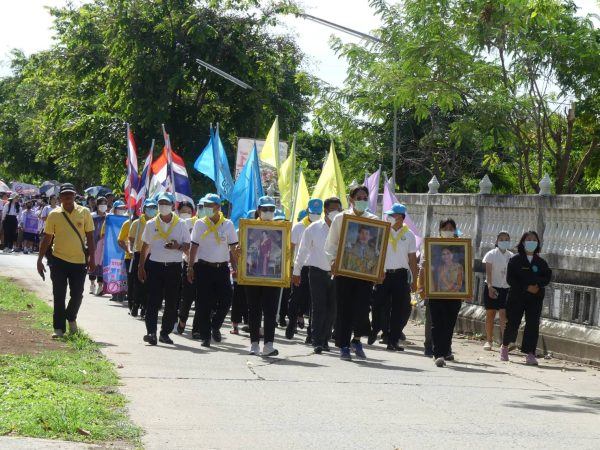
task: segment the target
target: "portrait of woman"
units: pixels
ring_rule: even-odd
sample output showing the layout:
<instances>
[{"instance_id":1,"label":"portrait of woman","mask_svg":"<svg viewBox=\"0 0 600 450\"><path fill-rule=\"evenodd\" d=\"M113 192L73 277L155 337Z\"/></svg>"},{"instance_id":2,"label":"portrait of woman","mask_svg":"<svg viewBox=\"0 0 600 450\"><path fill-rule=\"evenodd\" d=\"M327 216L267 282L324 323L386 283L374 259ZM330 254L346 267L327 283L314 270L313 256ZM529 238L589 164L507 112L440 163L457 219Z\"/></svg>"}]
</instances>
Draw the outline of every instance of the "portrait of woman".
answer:
<instances>
[{"instance_id":1,"label":"portrait of woman","mask_svg":"<svg viewBox=\"0 0 600 450\"><path fill-rule=\"evenodd\" d=\"M437 274L436 291L455 292L464 292L464 269L463 264L455 260L455 255L451 247L446 246L441 249L440 259L441 261L436 270Z\"/></svg>"},{"instance_id":2,"label":"portrait of woman","mask_svg":"<svg viewBox=\"0 0 600 450\"><path fill-rule=\"evenodd\" d=\"M272 245L272 241L268 235L267 231L263 230L261 234L261 239L259 245L259 260L260 274L264 275L268 275L269 262L271 255Z\"/></svg>"}]
</instances>

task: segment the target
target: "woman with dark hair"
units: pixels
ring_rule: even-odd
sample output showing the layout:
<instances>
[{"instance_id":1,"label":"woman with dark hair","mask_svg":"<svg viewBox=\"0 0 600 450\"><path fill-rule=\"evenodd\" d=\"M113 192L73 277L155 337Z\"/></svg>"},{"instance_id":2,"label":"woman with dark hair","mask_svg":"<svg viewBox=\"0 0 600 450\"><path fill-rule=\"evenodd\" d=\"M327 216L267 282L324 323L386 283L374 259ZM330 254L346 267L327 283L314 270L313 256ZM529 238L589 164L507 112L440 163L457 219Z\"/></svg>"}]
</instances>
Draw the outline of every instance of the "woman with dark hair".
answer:
<instances>
[{"instance_id":1,"label":"woman with dark hair","mask_svg":"<svg viewBox=\"0 0 600 450\"><path fill-rule=\"evenodd\" d=\"M531 230L523 234L517 247L518 253L509 260L507 268L507 282L510 287L506 306L507 316L507 325L504 333L500 356L500 361L508 361L509 344L516 341L518 330L524 313L525 315L525 326L522 339L521 351L527 354L526 365L539 365L536 356L536 351L539 334L539 325L545 292L544 288L548 285L551 279L552 272L545 260L539 256L541 248L538 233Z\"/></svg>"},{"instance_id":2,"label":"woman with dark hair","mask_svg":"<svg viewBox=\"0 0 600 450\"><path fill-rule=\"evenodd\" d=\"M17 193L13 193L9 198L8 202L4 205L2 217L4 236L4 252L6 253L14 251L13 246L17 241L18 233L18 220L21 210L21 206L19 201L19 197Z\"/></svg>"}]
</instances>

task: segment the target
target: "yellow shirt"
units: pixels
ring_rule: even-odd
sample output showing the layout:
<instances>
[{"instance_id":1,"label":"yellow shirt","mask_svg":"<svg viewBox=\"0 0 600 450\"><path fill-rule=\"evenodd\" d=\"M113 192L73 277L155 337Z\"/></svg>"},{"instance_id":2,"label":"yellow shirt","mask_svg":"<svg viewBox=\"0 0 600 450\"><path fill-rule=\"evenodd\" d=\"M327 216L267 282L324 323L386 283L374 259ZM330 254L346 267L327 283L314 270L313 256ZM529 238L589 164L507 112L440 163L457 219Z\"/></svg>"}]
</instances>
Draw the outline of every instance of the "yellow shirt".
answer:
<instances>
[{"instance_id":1,"label":"yellow shirt","mask_svg":"<svg viewBox=\"0 0 600 450\"><path fill-rule=\"evenodd\" d=\"M66 212L62 207L58 207L49 213L45 223L44 234L54 235L53 252L53 256L65 261L76 264L85 264L86 262L80 241L75 232L62 213L65 212L77 230L84 243L86 238L85 234L94 230L94 224L89 209L76 204L71 213Z\"/></svg>"},{"instance_id":2,"label":"yellow shirt","mask_svg":"<svg viewBox=\"0 0 600 450\"><path fill-rule=\"evenodd\" d=\"M130 228L128 236L130 239L134 239L135 248L134 249L135 252L140 252L143 245L142 235L146 225L146 220L143 214L140 219L136 219L132 224ZM139 225L141 221L141 226Z\"/></svg>"},{"instance_id":3,"label":"yellow shirt","mask_svg":"<svg viewBox=\"0 0 600 450\"><path fill-rule=\"evenodd\" d=\"M129 218L128 220L124 222L118 236L118 241L121 242L127 242L129 234L131 221ZM125 259L129 259L131 258L131 254L127 251L125 254Z\"/></svg>"}]
</instances>

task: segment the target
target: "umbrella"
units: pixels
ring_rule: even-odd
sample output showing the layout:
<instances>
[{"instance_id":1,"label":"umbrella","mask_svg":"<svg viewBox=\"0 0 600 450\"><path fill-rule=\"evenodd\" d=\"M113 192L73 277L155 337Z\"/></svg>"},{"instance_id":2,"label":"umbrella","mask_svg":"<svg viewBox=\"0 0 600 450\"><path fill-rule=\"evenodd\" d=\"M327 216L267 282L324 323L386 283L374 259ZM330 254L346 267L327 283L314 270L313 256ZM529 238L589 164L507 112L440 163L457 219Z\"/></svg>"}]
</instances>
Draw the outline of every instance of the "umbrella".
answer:
<instances>
[{"instance_id":1,"label":"umbrella","mask_svg":"<svg viewBox=\"0 0 600 450\"><path fill-rule=\"evenodd\" d=\"M11 190L8 185L3 182L4 181L0 180L0 192L10 192Z\"/></svg>"},{"instance_id":2,"label":"umbrella","mask_svg":"<svg viewBox=\"0 0 600 450\"><path fill-rule=\"evenodd\" d=\"M108 194L112 193L112 190L103 186L94 186L88 188L84 191L87 195L93 197L104 196Z\"/></svg>"},{"instance_id":3,"label":"umbrella","mask_svg":"<svg viewBox=\"0 0 600 450\"><path fill-rule=\"evenodd\" d=\"M50 180L43 182L41 186L40 187L40 194L49 197L52 195L58 195L59 191L60 184L58 181L54 180Z\"/></svg>"}]
</instances>

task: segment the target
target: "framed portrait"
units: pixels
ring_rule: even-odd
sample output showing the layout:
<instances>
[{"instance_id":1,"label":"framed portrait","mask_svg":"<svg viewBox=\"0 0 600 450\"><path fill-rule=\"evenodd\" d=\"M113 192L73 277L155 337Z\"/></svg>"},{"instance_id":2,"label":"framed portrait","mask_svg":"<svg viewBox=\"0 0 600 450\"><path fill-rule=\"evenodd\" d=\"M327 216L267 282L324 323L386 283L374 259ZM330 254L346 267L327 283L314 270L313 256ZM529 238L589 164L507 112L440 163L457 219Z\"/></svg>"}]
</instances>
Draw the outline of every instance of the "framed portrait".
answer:
<instances>
[{"instance_id":1,"label":"framed portrait","mask_svg":"<svg viewBox=\"0 0 600 450\"><path fill-rule=\"evenodd\" d=\"M345 214L343 218L337 255L334 267L335 274L379 283L383 280L385 260L390 230L390 224L383 221Z\"/></svg>"},{"instance_id":2,"label":"framed portrait","mask_svg":"<svg viewBox=\"0 0 600 450\"><path fill-rule=\"evenodd\" d=\"M470 299L473 295L473 278L471 248L472 244L470 239L445 238L425 238L424 265L425 276L424 297L428 299Z\"/></svg>"},{"instance_id":3,"label":"framed portrait","mask_svg":"<svg viewBox=\"0 0 600 450\"><path fill-rule=\"evenodd\" d=\"M240 219L239 236L241 252L239 258L237 280L239 285L282 287L289 287L291 280L291 259L290 246L291 238L291 223L286 221L265 221Z\"/></svg>"}]
</instances>

